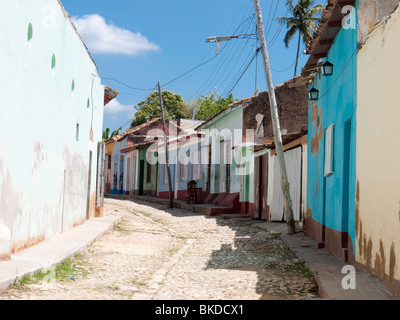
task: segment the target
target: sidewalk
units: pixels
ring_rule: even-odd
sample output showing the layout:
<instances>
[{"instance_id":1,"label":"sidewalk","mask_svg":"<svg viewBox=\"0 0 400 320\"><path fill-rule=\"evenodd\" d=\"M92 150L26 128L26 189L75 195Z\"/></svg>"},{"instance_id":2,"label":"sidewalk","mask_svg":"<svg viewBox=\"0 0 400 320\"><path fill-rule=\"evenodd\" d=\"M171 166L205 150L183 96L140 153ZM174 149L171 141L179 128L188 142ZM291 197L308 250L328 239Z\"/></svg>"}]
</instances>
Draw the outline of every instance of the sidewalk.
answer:
<instances>
[{"instance_id":1,"label":"sidewalk","mask_svg":"<svg viewBox=\"0 0 400 320\"><path fill-rule=\"evenodd\" d=\"M121 218L115 215L111 215L101 218L94 218L85 222L69 231L57 235L37 245L11 256L11 260L0 262L0 292L6 289L18 279L22 278L25 274L32 274L40 270L47 270L59 264L65 260L84 250L89 245L114 226Z\"/></svg>"},{"instance_id":2,"label":"sidewalk","mask_svg":"<svg viewBox=\"0 0 400 320\"><path fill-rule=\"evenodd\" d=\"M272 233L281 233L283 241L294 251L301 260L303 260L312 272L319 288L320 296L323 299L340 300L395 300L394 296L390 293L382 283L367 272L363 271L356 271L356 289L350 289L346 290L342 288L342 279L348 274L342 274L342 266L349 265L325 249L320 249L316 248L316 242L302 233L298 233L291 236L286 235L286 223L265 222L257 224L251 224L251 226L264 228Z\"/></svg>"}]
</instances>

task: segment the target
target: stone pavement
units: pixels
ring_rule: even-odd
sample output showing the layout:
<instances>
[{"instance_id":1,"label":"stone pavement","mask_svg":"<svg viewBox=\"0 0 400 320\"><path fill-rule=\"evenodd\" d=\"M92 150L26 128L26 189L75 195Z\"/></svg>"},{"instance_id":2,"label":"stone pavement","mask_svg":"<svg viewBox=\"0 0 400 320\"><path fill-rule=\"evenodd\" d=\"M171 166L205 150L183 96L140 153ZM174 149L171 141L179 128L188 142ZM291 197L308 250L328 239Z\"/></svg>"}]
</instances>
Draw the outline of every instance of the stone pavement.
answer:
<instances>
[{"instance_id":1,"label":"stone pavement","mask_svg":"<svg viewBox=\"0 0 400 320\"><path fill-rule=\"evenodd\" d=\"M393 295L375 278L368 273L361 271L356 271L356 289L343 290L341 283L346 274L342 274L342 269L346 264L325 249L317 249L313 240L301 233L291 236L286 236L286 225L282 223L267 222L258 220L254 220L240 214L227 214L220 217L240 220L241 224L246 224L251 227L264 229L270 233L280 234L283 240L299 259L304 261L312 272L318 285L321 299L340 300L390 300L394 299ZM117 215L110 215L103 218L98 218L90 220L72 230L56 236L40 244L12 256L12 260L0 262L0 291L4 290L18 278L22 278L24 274L33 273L39 270L49 268L83 250L120 221L121 217ZM160 277L165 276L160 273ZM156 276L154 281L158 281ZM176 278L171 280L176 282Z\"/></svg>"}]
</instances>

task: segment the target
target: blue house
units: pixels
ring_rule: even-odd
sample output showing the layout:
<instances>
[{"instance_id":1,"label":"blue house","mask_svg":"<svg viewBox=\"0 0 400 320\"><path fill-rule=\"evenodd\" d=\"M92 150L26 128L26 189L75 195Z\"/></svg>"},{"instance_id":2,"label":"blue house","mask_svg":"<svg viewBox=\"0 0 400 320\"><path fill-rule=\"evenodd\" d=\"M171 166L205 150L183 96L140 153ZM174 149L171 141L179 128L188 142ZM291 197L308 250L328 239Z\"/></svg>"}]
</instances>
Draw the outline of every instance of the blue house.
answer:
<instances>
[{"instance_id":1,"label":"blue house","mask_svg":"<svg viewBox=\"0 0 400 320\"><path fill-rule=\"evenodd\" d=\"M310 88L307 170L307 212L305 222L305 234L317 240L319 247L324 247L345 261L355 262L356 253L356 186L357 182L356 161L357 89L357 56L360 43L379 19L387 12L393 11L393 1L388 1L384 4L378 3L373 7L363 0L351 1L341 1L329 0L320 20L319 26L308 45L307 52L310 56L302 72L302 76L311 78ZM316 93L318 97L310 97Z\"/></svg>"}]
</instances>

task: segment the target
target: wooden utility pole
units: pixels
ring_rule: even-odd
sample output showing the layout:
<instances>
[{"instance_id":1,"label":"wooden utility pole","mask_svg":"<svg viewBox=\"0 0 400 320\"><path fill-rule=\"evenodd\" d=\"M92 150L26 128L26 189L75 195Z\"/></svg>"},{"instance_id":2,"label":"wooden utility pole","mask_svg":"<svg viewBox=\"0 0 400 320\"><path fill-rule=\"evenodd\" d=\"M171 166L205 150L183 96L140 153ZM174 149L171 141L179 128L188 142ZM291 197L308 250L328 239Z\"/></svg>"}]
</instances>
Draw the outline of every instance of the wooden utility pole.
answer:
<instances>
[{"instance_id":1,"label":"wooden utility pole","mask_svg":"<svg viewBox=\"0 0 400 320\"><path fill-rule=\"evenodd\" d=\"M257 26L259 41L261 45L261 49L263 58L264 68L268 91L270 106L270 110L275 140L277 155L279 163L282 189L283 193L284 211L286 215L286 219L288 231L288 234L291 235L295 233L295 229L293 217L292 201L290 196L290 192L285 163L279 119L275 91L273 84L266 42L265 38L262 14L259 2L259 0L253 0L254 4L257 21Z\"/></svg>"},{"instance_id":2,"label":"wooden utility pole","mask_svg":"<svg viewBox=\"0 0 400 320\"><path fill-rule=\"evenodd\" d=\"M166 163L166 167L168 179L169 191L169 195L170 205L169 203L170 208L173 208L173 195L171 179L168 149L168 140L167 136L165 120L164 111L163 101L162 96L162 92L160 82L158 82L158 86L159 96L161 111L161 116L163 125L164 139L165 153Z\"/></svg>"}]
</instances>

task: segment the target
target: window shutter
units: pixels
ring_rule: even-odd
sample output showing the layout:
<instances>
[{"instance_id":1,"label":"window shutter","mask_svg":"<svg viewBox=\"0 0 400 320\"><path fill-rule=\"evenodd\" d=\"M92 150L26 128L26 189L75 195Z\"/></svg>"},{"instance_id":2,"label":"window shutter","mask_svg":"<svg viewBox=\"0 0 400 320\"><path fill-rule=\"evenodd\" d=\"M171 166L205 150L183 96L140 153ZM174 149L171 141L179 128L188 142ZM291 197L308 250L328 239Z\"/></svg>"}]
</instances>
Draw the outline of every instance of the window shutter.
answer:
<instances>
[{"instance_id":1,"label":"window shutter","mask_svg":"<svg viewBox=\"0 0 400 320\"><path fill-rule=\"evenodd\" d=\"M324 176L329 176L333 174L333 167L334 147L334 126L332 123L325 131L325 157L324 172Z\"/></svg>"}]
</instances>

